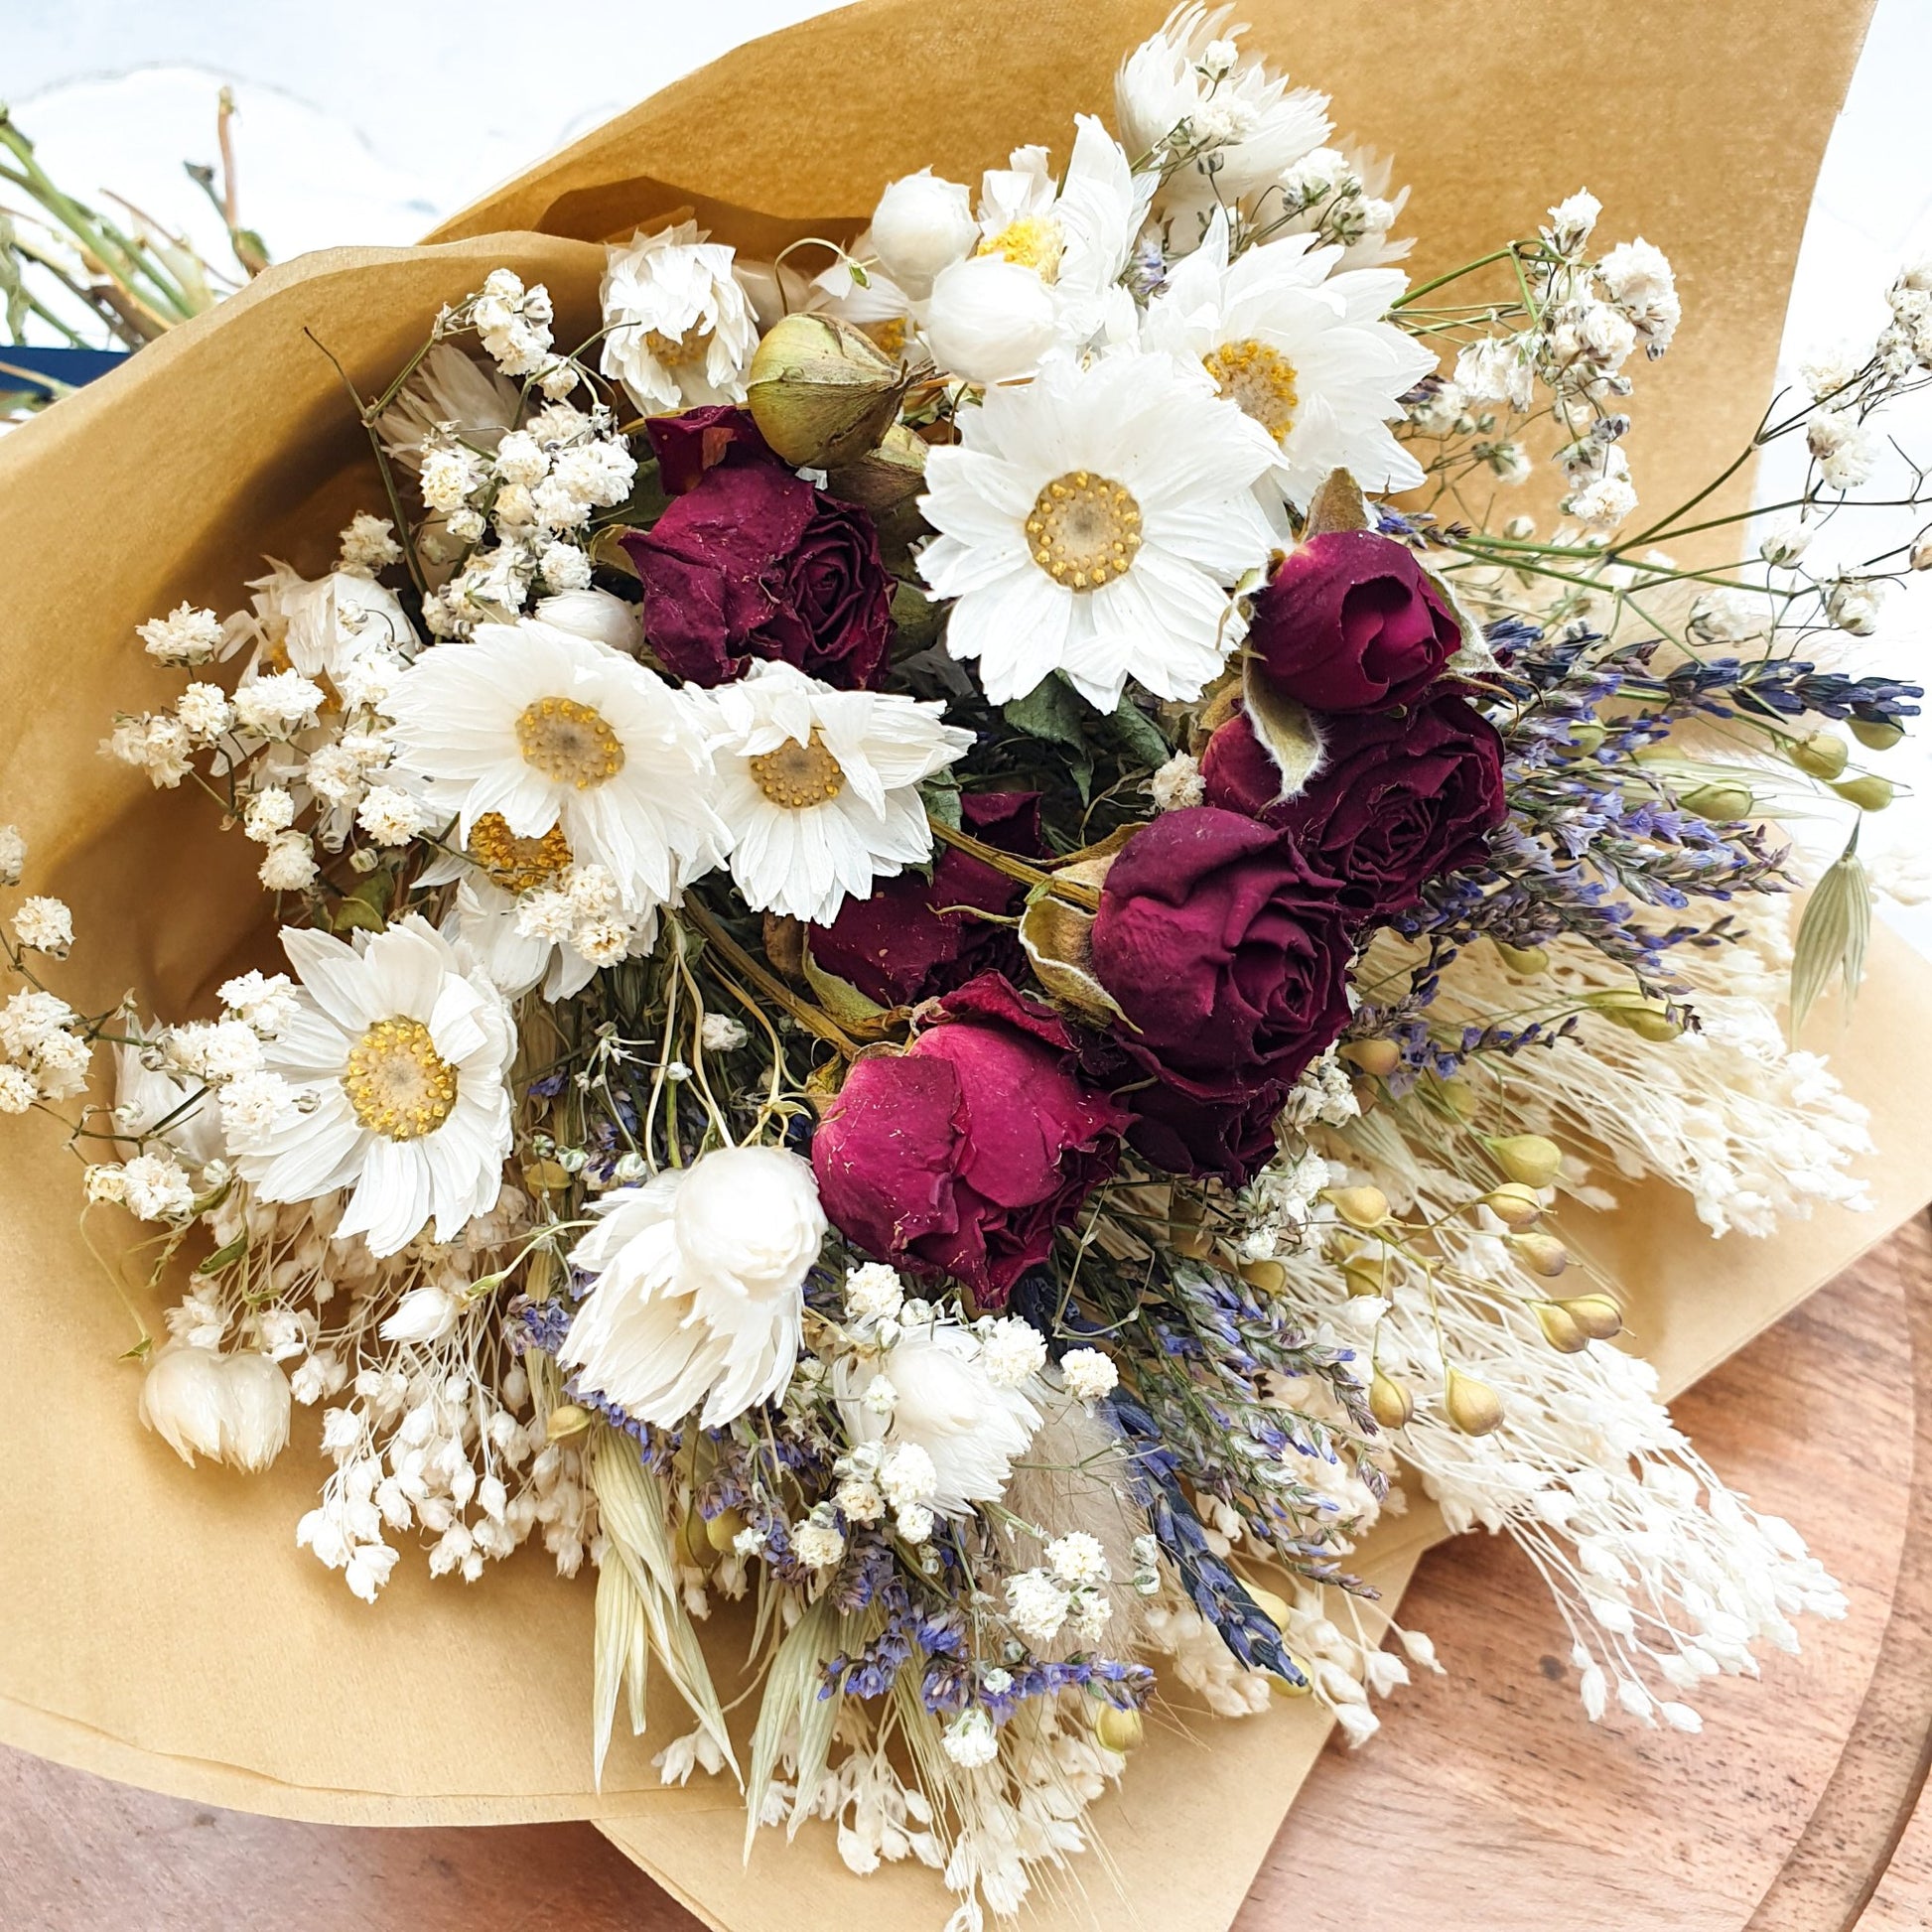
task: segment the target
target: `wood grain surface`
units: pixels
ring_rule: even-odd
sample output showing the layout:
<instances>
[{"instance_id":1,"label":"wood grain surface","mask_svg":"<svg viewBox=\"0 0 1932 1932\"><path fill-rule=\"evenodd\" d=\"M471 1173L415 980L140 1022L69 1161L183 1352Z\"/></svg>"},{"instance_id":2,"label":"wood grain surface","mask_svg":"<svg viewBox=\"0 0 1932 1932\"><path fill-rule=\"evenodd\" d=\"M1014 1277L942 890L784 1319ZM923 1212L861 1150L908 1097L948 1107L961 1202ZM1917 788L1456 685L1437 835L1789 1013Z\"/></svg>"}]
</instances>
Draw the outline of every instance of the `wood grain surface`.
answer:
<instances>
[{"instance_id":1,"label":"wood grain surface","mask_svg":"<svg viewBox=\"0 0 1932 1932\"><path fill-rule=\"evenodd\" d=\"M1919 1932L1932 1924L1932 1798L1922 1798L1932 1740L1932 1223L1915 1221L1676 1404L1679 1419L1715 1467L1755 1502L1798 1523L1853 1598L1845 1623L1803 1626L1804 1655L1769 1659L1762 1683L1725 1682L1702 1696L1703 1736L1583 1721L1561 1627L1529 1567L1506 1542L1468 1537L1429 1555L1404 1604L1404 1621L1430 1632L1448 1669L1387 1703L1382 1736L1354 1754L1332 1745L1288 1820L1237 1923L1242 1932ZM5 1932L694 1932L699 1925L586 1825L484 1830L352 1831L268 1820L170 1800L0 1751L0 1928Z\"/></svg>"}]
</instances>

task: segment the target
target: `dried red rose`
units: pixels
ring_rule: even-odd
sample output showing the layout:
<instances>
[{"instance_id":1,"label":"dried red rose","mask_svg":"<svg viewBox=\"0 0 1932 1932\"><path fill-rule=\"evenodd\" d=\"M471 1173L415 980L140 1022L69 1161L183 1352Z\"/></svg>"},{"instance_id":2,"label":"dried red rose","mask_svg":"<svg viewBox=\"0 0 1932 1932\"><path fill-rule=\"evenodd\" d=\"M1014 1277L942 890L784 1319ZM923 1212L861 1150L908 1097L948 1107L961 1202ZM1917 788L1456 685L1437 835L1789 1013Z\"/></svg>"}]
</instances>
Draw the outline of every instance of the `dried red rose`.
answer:
<instances>
[{"instance_id":1,"label":"dried red rose","mask_svg":"<svg viewBox=\"0 0 1932 1932\"><path fill-rule=\"evenodd\" d=\"M1128 1138L1152 1160L1173 1171L1218 1173L1238 1184L1267 1159L1267 1129L1292 1083L1345 1027L1352 924L1339 903L1339 883L1309 860L1291 837L1238 813L1203 805L1166 813L1129 839L1108 873L1091 932L1092 970L1126 1017L1112 1042L1154 1085L1122 1096L1137 1118Z\"/></svg>"},{"instance_id":2,"label":"dried red rose","mask_svg":"<svg viewBox=\"0 0 1932 1932\"><path fill-rule=\"evenodd\" d=\"M893 580L883 564L875 525L864 510L819 491L770 455L746 413L712 408L650 425L666 487L677 491L653 527L621 538L642 582L645 640L661 662L677 676L707 687L738 677L754 658L779 659L840 688L869 688L879 681L891 636Z\"/></svg>"},{"instance_id":3,"label":"dried red rose","mask_svg":"<svg viewBox=\"0 0 1932 1932\"><path fill-rule=\"evenodd\" d=\"M1208 804L1244 813L1292 833L1309 861L1341 880L1345 903L1361 918L1383 918L1413 905L1428 882L1480 860L1490 834L1507 816L1502 774L1502 743L1496 731L1465 700L1445 692L1404 713L1355 713L1322 720L1322 764L1297 797L1280 800L1281 772L1242 713L1217 729L1202 759L1202 773Z\"/></svg>"},{"instance_id":4,"label":"dried red rose","mask_svg":"<svg viewBox=\"0 0 1932 1932\"><path fill-rule=\"evenodd\" d=\"M1288 556L1255 601L1247 644L1279 692L1317 712L1348 712L1411 703L1439 677L1463 640L1456 621L1406 545L1365 531L1331 531L1312 537Z\"/></svg>"},{"instance_id":5,"label":"dried red rose","mask_svg":"<svg viewBox=\"0 0 1932 1932\"><path fill-rule=\"evenodd\" d=\"M929 881L911 873L877 883L867 899L847 898L831 926L811 928L809 939L814 963L884 1006L909 1006L959 986L982 971L997 970L1014 979L1024 971L1024 956L1010 925L975 917L968 906L1006 917L1014 914L1025 889L1018 883L964 853L947 847L939 853ZM965 793L960 800L964 828L988 844L1029 857L1042 857L1037 793Z\"/></svg>"},{"instance_id":6,"label":"dried red rose","mask_svg":"<svg viewBox=\"0 0 1932 1932\"><path fill-rule=\"evenodd\" d=\"M1017 1278L1047 1255L1053 1234L1114 1167L1125 1112L1079 1077L1067 1029L1042 1003L1024 998L999 974L985 973L943 998L944 1020L919 1034L903 1053L860 1057L818 1128L812 1146L813 1167L827 1218L864 1252L918 1274L945 1273L968 1285L982 1310L1003 1308Z\"/></svg>"}]
</instances>

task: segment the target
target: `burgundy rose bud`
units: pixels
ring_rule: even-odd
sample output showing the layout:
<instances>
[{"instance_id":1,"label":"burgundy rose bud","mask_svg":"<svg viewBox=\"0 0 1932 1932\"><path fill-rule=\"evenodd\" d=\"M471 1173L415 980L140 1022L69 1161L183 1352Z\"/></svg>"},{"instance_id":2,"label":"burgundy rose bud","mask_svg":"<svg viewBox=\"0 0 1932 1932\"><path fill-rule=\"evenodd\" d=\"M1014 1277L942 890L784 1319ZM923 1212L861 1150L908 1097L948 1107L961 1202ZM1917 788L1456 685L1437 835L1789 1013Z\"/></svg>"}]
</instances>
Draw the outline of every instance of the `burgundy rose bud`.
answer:
<instances>
[{"instance_id":1,"label":"burgundy rose bud","mask_svg":"<svg viewBox=\"0 0 1932 1932\"><path fill-rule=\"evenodd\" d=\"M1410 703L1438 678L1463 641L1458 623L1408 548L1397 541L1364 531L1332 531L1312 537L1290 554L1255 601L1247 645L1283 694L1320 713L1350 712Z\"/></svg>"},{"instance_id":2,"label":"burgundy rose bud","mask_svg":"<svg viewBox=\"0 0 1932 1932\"><path fill-rule=\"evenodd\" d=\"M1234 812L1203 805L1165 813L1126 842L1107 875L1091 933L1091 966L1129 1023L1115 1031L1115 1045L1163 1088L1123 1096L1139 1118L1128 1137L1151 1158L1177 1171L1219 1173L1238 1183L1267 1158L1262 1129L1300 1073L1346 1026L1351 924L1339 903L1340 883L1311 863L1288 835Z\"/></svg>"},{"instance_id":3,"label":"burgundy rose bud","mask_svg":"<svg viewBox=\"0 0 1932 1932\"><path fill-rule=\"evenodd\" d=\"M912 872L877 883L868 899L847 898L831 926L811 928L809 939L814 963L883 1006L909 1006L957 987L983 971L996 970L1015 980L1024 973L1024 956L1011 926L973 916L971 906L1002 917L1013 914L1025 891L1020 884L954 848L941 848L929 881ZM1037 793L965 793L960 800L965 829L986 843L1029 857L1043 857Z\"/></svg>"},{"instance_id":4,"label":"burgundy rose bud","mask_svg":"<svg viewBox=\"0 0 1932 1932\"><path fill-rule=\"evenodd\" d=\"M1281 800L1281 774L1243 713L1217 729L1201 761L1207 804L1248 814L1291 833L1309 861L1341 880L1345 903L1361 918L1385 918L1414 904L1428 882L1477 862L1506 815L1501 741L1495 729L1463 699L1445 692L1404 713L1355 713L1322 720L1323 763L1296 797Z\"/></svg>"},{"instance_id":5,"label":"burgundy rose bud","mask_svg":"<svg viewBox=\"0 0 1932 1932\"><path fill-rule=\"evenodd\" d=\"M621 539L642 581L645 640L662 663L678 677L708 687L739 677L753 658L781 660L840 688L866 688L878 682L891 636L893 581L882 561L876 528L865 510L822 493L769 455L738 411L704 411L691 414L724 418L691 432L667 427L658 442L667 486L690 480L649 530L628 532Z\"/></svg>"},{"instance_id":6,"label":"burgundy rose bud","mask_svg":"<svg viewBox=\"0 0 1932 1932\"><path fill-rule=\"evenodd\" d=\"M708 405L673 416L651 417L644 427L658 462L661 484L667 496L681 495L696 486L706 472L722 465L772 461L771 455L749 410L731 405Z\"/></svg>"},{"instance_id":7,"label":"burgundy rose bud","mask_svg":"<svg viewBox=\"0 0 1932 1932\"><path fill-rule=\"evenodd\" d=\"M1079 1078L1067 1030L1043 1004L1025 999L997 974L987 972L943 999L944 1020L919 1034L903 1053L861 1057L814 1134L812 1160L822 1204L831 1222L866 1253L918 1274L944 1273L968 1285L981 1309L1003 1308L1016 1279L1047 1256L1055 1230L1069 1219L1094 1186L1113 1173L1125 1112Z\"/></svg>"}]
</instances>

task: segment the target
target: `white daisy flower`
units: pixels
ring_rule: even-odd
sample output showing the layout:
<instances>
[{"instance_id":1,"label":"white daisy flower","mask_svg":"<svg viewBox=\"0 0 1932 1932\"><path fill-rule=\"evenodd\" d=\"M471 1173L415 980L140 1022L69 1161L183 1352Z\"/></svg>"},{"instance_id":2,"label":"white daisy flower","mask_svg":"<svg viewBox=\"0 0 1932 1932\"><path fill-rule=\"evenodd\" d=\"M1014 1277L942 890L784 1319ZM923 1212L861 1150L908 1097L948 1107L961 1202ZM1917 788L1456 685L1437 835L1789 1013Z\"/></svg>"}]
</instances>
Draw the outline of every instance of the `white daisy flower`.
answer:
<instances>
[{"instance_id":1,"label":"white daisy flower","mask_svg":"<svg viewBox=\"0 0 1932 1932\"><path fill-rule=\"evenodd\" d=\"M1395 490L1420 485L1424 472L1387 427L1403 414L1399 398L1437 365L1434 353L1383 318L1407 281L1397 269L1331 271L1342 252L1300 234L1251 248L1230 263L1228 219L1217 209L1200 248L1175 265L1146 314L1143 341L1182 361L1199 361L1222 392L1271 435L1281 450L1282 466L1265 477L1263 487L1302 506L1330 471L1346 468L1366 489Z\"/></svg>"},{"instance_id":2,"label":"white daisy flower","mask_svg":"<svg viewBox=\"0 0 1932 1932\"><path fill-rule=\"evenodd\" d=\"M1206 376L1165 355L1120 350L1083 367L1056 357L1027 387L989 391L983 407L961 413L960 444L930 452L921 510L939 534L919 555L920 572L936 597L955 599L946 639L954 658L977 659L985 694L997 704L1022 698L1057 669L1098 709L1113 710L1129 675L1159 697L1190 701L1216 676L1243 629L1226 588L1264 563L1275 540L1253 488L1281 460L1272 438L1233 404L1216 396Z\"/></svg>"},{"instance_id":3,"label":"white daisy flower","mask_svg":"<svg viewBox=\"0 0 1932 1932\"><path fill-rule=\"evenodd\" d=\"M414 914L378 934L355 933L353 946L316 931L285 927L281 940L301 985L301 1007L262 1047L265 1069L289 1082L295 1106L267 1128L229 1143L237 1168L264 1201L299 1202L352 1187L337 1236L362 1234L377 1257L397 1253L434 1217L436 1239L447 1242L497 1201L512 1138L508 1070L516 1043L510 1008L480 967Z\"/></svg>"},{"instance_id":4,"label":"white daisy flower","mask_svg":"<svg viewBox=\"0 0 1932 1932\"><path fill-rule=\"evenodd\" d=\"M974 255L937 272L922 318L925 340L942 365L969 380L993 383L1028 373L1054 341L1073 348L1132 336L1133 299L1119 284L1154 187L1154 177L1134 178L1127 155L1096 118L1081 116L1063 181L1054 182L1046 148L1032 146L1013 151L1007 168L985 172L978 213L981 235ZM1013 274L990 266L998 261L1030 271L1046 299L1029 302Z\"/></svg>"},{"instance_id":5,"label":"white daisy flower","mask_svg":"<svg viewBox=\"0 0 1932 1932\"><path fill-rule=\"evenodd\" d=\"M639 409L647 415L745 399L745 375L758 342L758 329L748 297L734 274L734 250L714 241L693 221L684 221L653 235L637 234L625 246L610 248L602 290L603 317L607 333L601 362L603 372L620 380Z\"/></svg>"},{"instance_id":6,"label":"white daisy flower","mask_svg":"<svg viewBox=\"0 0 1932 1932\"><path fill-rule=\"evenodd\" d=\"M709 805L707 758L692 713L677 693L654 673L598 643L528 618L513 624L481 624L472 641L442 644L425 652L397 681L386 699L399 769L414 775L428 804L456 818L454 841L488 870L599 864L617 880L626 907L638 914L672 898L687 881L719 862L725 831Z\"/></svg>"},{"instance_id":7,"label":"white daisy flower","mask_svg":"<svg viewBox=\"0 0 1932 1932\"><path fill-rule=\"evenodd\" d=\"M759 662L743 678L704 695L715 722L711 737L718 810L730 831L732 875L749 907L829 924L846 897L866 898L876 882L930 859L933 841L917 786L960 757L974 742L970 732L943 724L941 705L892 694L834 689L781 662Z\"/></svg>"},{"instance_id":8,"label":"white daisy flower","mask_svg":"<svg viewBox=\"0 0 1932 1932\"><path fill-rule=\"evenodd\" d=\"M1233 6L1206 7L1192 0L1174 8L1162 30L1127 57L1116 79L1116 103L1123 138L1132 154L1185 157L1162 190L1163 211L1170 215L1174 244L1191 247L1212 208L1277 183L1288 169L1325 141L1330 130L1327 97L1307 88L1291 88L1287 79L1240 51Z\"/></svg>"}]
</instances>

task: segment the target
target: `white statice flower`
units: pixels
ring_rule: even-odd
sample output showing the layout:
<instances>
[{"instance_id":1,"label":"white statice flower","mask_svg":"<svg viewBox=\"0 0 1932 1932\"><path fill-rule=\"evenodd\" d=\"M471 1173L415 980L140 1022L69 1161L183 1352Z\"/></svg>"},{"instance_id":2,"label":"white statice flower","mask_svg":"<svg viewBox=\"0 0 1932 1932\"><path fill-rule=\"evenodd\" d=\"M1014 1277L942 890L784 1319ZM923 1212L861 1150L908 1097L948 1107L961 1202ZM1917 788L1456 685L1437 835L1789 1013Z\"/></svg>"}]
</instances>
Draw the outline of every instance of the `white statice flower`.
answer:
<instances>
[{"instance_id":1,"label":"white statice flower","mask_svg":"<svg viewBox=\"0 0 1932 1932\"><path fill-rule=\"evenodd\" d=\"M933 840L918 786L961 757L974 741L970 732L944 724L942 705L894 694L834 689L781 661L755 662L744 677L704 694L703 711L715 773L715 806L730 834L732 875L749 907L829 924L847 897L869 897L875 882L930 859Z\"/></svg>"},{"instance_id":2,"label":"white statice flower","mask_svg":"<svg viewBox=\"0 0 1932 1932\"><path fill-rule=\"evenodd\" d=\"M544 284L525 285L513 271L499 267L486 276L482 293L470 304L470 319L485 351L507 377L537 375L551 363L553 305Z\"/></svg>"},{"instance_id":3,"label":"white statice flower","mask_svg":"<svg viewBox=\"0 0 1932 1932\"><path fill-rule=\"evenodd\" d=\"M608 1194L597 1204L598 1224L571 1252L571 1266L595 1277L596 1285L578 1308L558 1358L581 1382L640 1422L673 1429L701 1406L700 1427L717 1429L784 1392L797 1359L802 1333L803 1284L824 1240L826 1224L808 1163L782 1149L754 1146L713 1150L687 1168L664 1171L642 1185Z\"/></svg>"},{"instance_id":4,"label":"white statice flower","mask_svg":"<svg viewBox=\"0 0 1932 1932\"><path fill-rule=\"evenodd\" d=\"M913 300L923 300L931 291L934 279L942 270L973 252L982 237L966 186L937 177L928 168L896 180L884 191L874 212L863 250L877 260L889 279Z\"/></svg>"},{"instance_id":5,"label":"white statice flower","mask_svg":"<svg viewBox=\"0 0 1932 1932\"><path fill-rule=\"evenodd\" d=\"M20 883L26 865L27 849L24 837L17 826L10 823L0 823L0 886L13 887Z\"/></svg>"},{"instance_id":6,"label":"white statice flower","mask_svg":"<svg viewBox=\"0 0 1932 1932\"><path fill-rule=\"evenodd\" d=\"M1177 752L1154 772L1148 780L1148 791L1158 812L1200 806L1204 798L1204 780L1198 759L1184 752Z\"/></svg>"},{"instance_id":7,"label":"white statice flower","mask_svg":"<svg viewBox=\"0 0 1932 1932\"><path fill-rule=\"evenodd\" d=\"M1119 1384L1119 1372L1111 1357L1091 1346L1068 1349L1061 1357L1058 1365L1062 1384L1067 1394L1082 1403L1096 1402L1111 1393Z\"/></svg>"},{"instance_id":8,"label":"white statice flower","mask_svg":"<svg viewBox=\"0 0 1932 1932\"><path fill-rule=\"evenodd\" d=\"M743 402L746 374L758 341L757 323L745 291L734 273L734 249L713 240L695 221L684 221L654 234L637 233L628 244L609 248L602 292L605 341L600 368L619 381L644 414L672 412L696 405Z\"/></svg>"},{"instance_id":9,"label":"white statice flower","mask_svg":"<svg viewBox=\"0 0 1932 1932\"><path fill-rule=\"evenodd\" d=\"M1161 211L1168 214L1172 245L1190 248L1204 230L1209 209L1274 186L1298 161L1321 146L1330 132L1326 97L1306 88L1291 88L1287 78L1240 51L1233 6L1206 7L1192 0L1174 8L1161 31L1129 54L1116 78L1116 103L1123 139L1134 155L1158 152L1182 162L1164 187Z\"/></svg>"},{"instance_id":10,"label":"white statice flower","mask_svg":"<svg viewBox=\"0 0 1932 1932\"><path fill-rule=\"evenodd\" d=\"M252 634L258 646L257 671L291 670L306 678L339 679L353 660L368 650L385 649L409 656L419 643L407 613L394 593L368 575L352 570L337 570L315 580L306 579L285 564L272 561L267 575L250 583L252 616L240 621L245 635Z\"/></svg>"},{"instance_id":11,"label":"white statice flower","mask_svg":"<svg viewBox=\"0 0 1932 1932\"><path fill-rule=\"evenodd\" d=\"M956 1323L929 1317L905 1325L875 1366L890 1379L897 1397L889 1418L872 1411L862 1399L875 1371L846 1356L834 1365L833 1391L851 1443L876 1446L884 1456L881 1470L905 1449L917 1449L934 1473L931 1494L916 1498L947 1518L966 1515L974 1503L999 1500L1011 1478L1013 1459L1025 1452L1043 1420L1028 1388L1001 1387L987 1369L979 1336Z\"/></svg>"},{"instance_id":12,"label":"white statice flower","mask_svg":"<svg viewBox=\"0 0 1932 1932\"><path fill-rule=\"evenodd\" d=\"M539 862L551 873L571 864L603 866L616 881L626 908L640 914L672 898L686 883L717 863L727 839L708 798L708 758L691 710L664 680L626 657L547 624L526 619L513 625L480 625L474 640L428 649L397 682L388 699L397 765L417 779L425 803L456 820L454 839L489 873Z\"/></svg>"},{"instance_id":13,"label":"white statice flower","mask_svg":"<svg viewBox=\"0 0 1932 1932\"><path fill-rule=\"evenodd\" d=\"M21 946L59 958L66 957L74 937L71 911L62 899L46 896L30 896L22 900L12 916L12 927Z\"/></svg>"},{"instance_id":14,"label":"white statice flower","mask_svg":"<svg viewBox=\"0 0 1932 1932\"><path fill-rule=\"evenodd\" d=\"M1203 368L1188 369L1164 353L1118 351L1085 368L1056 357L1027 387L989 391L983 407L961 415L961 443L929 453L921 510L939 534L920 552L919 569L934 596L955 600L945 639L954 658L977 660L985 693L995 704L1023 698L1057 670L1097 709L1113 711L1130 676L1163 699L1191 700L1217 675L1243 630L1227 588L1264 564L1276 539L1253 490L1281 460L1269 432L1215 392Z\"/></svg>"},{"instance_id":15,"label":"white statice flower","mask_svg":"<svg viewBox=\"0 0 1932 1932\"><path fill-rule=\"evenodd\" d=\"M159 1436L192 1467L198 1453L249 1472L258 1472L274 1461L288 1443L291 1402L290 1387L284 1372L268 1355L250 1350L227 1355L174 1340L155 1353L144 1377L138 1412L144 1425Z\"/></svg>"},{"instance_id":16,"label":"white statice flower","mask_svg":"<svg viewBox=\"0 0 1932 1932\"><path fill-rule=\"evenodd\" d=\"M162 1153L140 1154L123 1165L123 1199L130 1212L143 1221L178 1221L189 1215L196 1193L189 1175L172 1154Z\"/></svg>"},{"instance_id":17,"label":"white statice flower","mask_svg":"<svg viewBox=\"0 0 1932 1932\"><path fill-rule=\"evenodd\" d=\"M974 256L940 270L921 313L925 341L942 366L974 382L995 382L1027 374L1055 340L1069 349L1132 336L1134 303L1119 281L1144 218L1153 178L1135 179L1128 156L1098 120L1080 115L1064 175L1055 181L1044 147L1015 149L1006 168L984 174L978 212L981 233ZM1026 334L1034 334L1040 304L1025 293L1014 269L1034 277L1046 298L1051 330L1029 361L1019 350L1020 337L1000 314L1028 318ZM1008 264L1007 274L990 268L996 261Z\"/></svg>"},{"instance_id":18,"label":"white statice flower","mask_svg":"<svg viewBox=\"0 0 1932 1932\"><path fill-rule=\"evenodd\" d=\"M147 653L163 664L174 666L203 664L222 653L228 641L224 625L211 610L196 608L184 601L164 618L152 620L136 627Z\"/></svg>"},{"instance_id":19,"label":"white statice flower","mask_svg":"<svg viewBox=\"0 0 1932 1932\"><path fill-rule=\"evenodd\" d=\"M1388 426L1403 415L1401 399L1436 364L1435 354L1385 319L1407 278L1394 269L1334 271L1340 249L1313 247L1310 236L1295 235L1253 247L1231 260L1228 220L1217 210L1198 249L1176 265L1146 313L1145 344L1204 367L1221 394L1238 404L1279 445L1282 465L1263 473L1262 487L1303 507L1328 473L1344 468L1368 490L1415 488L1424 480L1421 466L1395 440Z\"/></svg>"},{"instance_id":20,"label":"white statice flower","mask_svg":"<svg viewBox=\"0 0 1932 1932\"><path fill-rule=\"evenodd\" d=\"M482 970L419 917L412 914L378 934L356 932L353 945L315 931L284 928L282 942L301 987L301 1005L263 1046L264 1065L294 1088L297 1110L268 1131L230 1143L237 1168L262 1201L306 1202L343 1189L352 1190L335 1234L340 1241L360 1233L377 1257L398 1253L434 1218L437 1240L448 1241L496 1203L511 1143L511 1099L506 1079L516 1040L511 1011Z\"/></svg>"}]
</instances>

